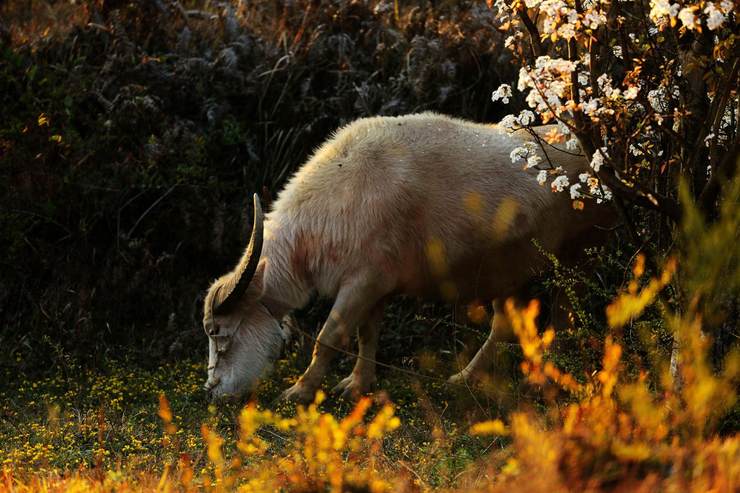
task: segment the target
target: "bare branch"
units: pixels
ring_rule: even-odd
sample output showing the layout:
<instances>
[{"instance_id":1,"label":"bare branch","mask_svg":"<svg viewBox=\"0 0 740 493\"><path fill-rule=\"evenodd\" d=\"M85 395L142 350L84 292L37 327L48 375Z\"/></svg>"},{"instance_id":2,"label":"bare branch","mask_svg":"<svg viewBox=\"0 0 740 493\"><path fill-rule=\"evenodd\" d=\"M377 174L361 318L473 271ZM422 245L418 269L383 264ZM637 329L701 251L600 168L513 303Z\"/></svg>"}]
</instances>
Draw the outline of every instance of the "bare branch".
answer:
<instances>
[{"instance_id":1,"label":"bare branch","mask_svg":"<svg viewBox=\"0 0 740 493\"><path fill-rule=\"evenodd\" d=\"M526 8L523 7L518 10L518 14L528 31L530 36L532 49L534 58L536 58L543 55L544 50L539 31L537 27L527 13Z\"/></svg>"}]
</instances>

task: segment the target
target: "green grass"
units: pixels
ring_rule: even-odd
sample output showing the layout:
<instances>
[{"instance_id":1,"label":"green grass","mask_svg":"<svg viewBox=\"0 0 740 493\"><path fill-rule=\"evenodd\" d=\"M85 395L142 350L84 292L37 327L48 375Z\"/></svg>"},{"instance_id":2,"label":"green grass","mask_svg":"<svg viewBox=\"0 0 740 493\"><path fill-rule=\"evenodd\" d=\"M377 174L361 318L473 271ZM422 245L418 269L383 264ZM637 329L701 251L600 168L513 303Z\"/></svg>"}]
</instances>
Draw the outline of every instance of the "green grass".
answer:
<instances>
[{"instance_id":1,"label":"green grass","mask_svg":"<svg viewBox=\"0 0 740 493\"><path fill-rule=\"evenodd\" d=\"M30 378L6 369L0 389L0 403L3 418L0 422L0 465L19 471L70 471L81 467L131 471L161 471L181 454L188 454L197 472L208 467L201 427L204 423L224 436L226 451L233 449L236 436L236 419L241 406L236 404L212 405L201 388L206 374L204 358L190 358L149 367L132 356L108 360L103 368L91 369L71 363L49 369L46 376ZM450 485L458 475L493 446L501 446L499 441L469 436L469 425L497 413L497 400L461 389L450 389L440 380L421 379L389 370L380 369L376 403L394 401L403 426L384 441L384 453L388 460L419 474L419 480L430 486ZM286 416L294 416L295 406L277 401L279 394L297 378L304 359L296 342L287 358L279 361L270 377L264 380L255 395L258 405ZM170 403L177 431L172 439L168 438L158 414L160 395L165 395ZM320 409L342 418L351 411L354 404L330 395ZM343 357L325 381L324 389L329 389L350 371L352 361ZM276 452L291 438L269 429L261 432Z\"/></svg>"}]
</instances>

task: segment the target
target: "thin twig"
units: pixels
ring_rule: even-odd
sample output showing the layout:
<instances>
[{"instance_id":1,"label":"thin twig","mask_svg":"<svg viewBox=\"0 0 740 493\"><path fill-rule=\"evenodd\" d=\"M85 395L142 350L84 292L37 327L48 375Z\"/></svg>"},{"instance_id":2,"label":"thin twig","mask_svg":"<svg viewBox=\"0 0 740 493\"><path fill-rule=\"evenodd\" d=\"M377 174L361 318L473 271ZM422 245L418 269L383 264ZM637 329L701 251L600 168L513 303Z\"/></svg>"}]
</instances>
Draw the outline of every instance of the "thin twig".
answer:
<instances>
[{"instance_id":1,"label":"thin twig","mask_svg":"<svg viewBox=\"0 0 740 493\"><path fill-rule=\"evenodd\" d=\"M132 228L128 231L127 236L129 238L140 223L149 213L152 210L165 198L178 186L178 182L171 187L148 208L144 212L135 223Z\"/></svg>"}]
</instances>

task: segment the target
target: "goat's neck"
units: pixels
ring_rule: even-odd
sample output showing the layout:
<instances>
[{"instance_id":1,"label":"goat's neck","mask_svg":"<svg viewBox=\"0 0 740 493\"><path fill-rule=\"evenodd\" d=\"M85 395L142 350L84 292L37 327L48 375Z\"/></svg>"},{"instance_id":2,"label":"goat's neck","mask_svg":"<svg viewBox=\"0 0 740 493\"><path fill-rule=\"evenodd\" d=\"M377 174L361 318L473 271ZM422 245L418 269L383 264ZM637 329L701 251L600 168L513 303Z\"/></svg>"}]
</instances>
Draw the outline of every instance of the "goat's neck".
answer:
<instances>
[{"instance_id":1,"label":"goat's neck","mask_svg":"<svg viewBox=\"0 0 740 493\"><path fill-rule=\"evenodd\" d=\"M261 256L263 272L264 285L262 301L275 316L281 317L293 310L305 306L309 301L312 290L306 279L304 272L298 272L296 264L292 260L295 247L287 236L285 230L273 221L268 220L265 224L265 237Z\"/></svg>"}]
</instances>

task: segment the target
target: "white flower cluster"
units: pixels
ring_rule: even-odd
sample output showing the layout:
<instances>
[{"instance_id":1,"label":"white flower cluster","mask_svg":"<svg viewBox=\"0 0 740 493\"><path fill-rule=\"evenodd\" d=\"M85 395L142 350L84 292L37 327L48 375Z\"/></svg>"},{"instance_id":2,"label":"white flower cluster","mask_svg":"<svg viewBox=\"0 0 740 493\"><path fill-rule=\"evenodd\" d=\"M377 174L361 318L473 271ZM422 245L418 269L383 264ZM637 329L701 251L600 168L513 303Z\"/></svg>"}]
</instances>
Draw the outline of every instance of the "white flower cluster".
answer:
<instances>
[{"instance_id":1,"label":"white flower cluster","mask_svg":"<svg viewBox=\"0 0 740 493\"><path fill-rule=\"evenodd\" d=\"M678 16L682 23L687 29L691 30L695 29L700 26L695 14L695 9L691 7L684 7L679 12Z\"/></svg>"},{"instance_id":2,"label":"white flower cluster","mask_svg":"<svg viewBox=\"0 0 740 493\"><path fill-rule=\"evenodd\" d=\"M535 122L535 116L533 112L529 110L524 110L519 113L518 117L512 114L504 116L499 123L499 125L508 130L512 130L527 126Z\"/></svg>"},{"instance_id":3,"label":"white flower cluster","mask_svg":"<svg viewBox=\"0 0 740 493\"><path fill-rule=\"evenodd\" d=\"M537 145L532 142L527 142L520 146L515 148L511 151L510 156L512 163L517 164L524 163L524 168L527 169L537 166L543 159L536 153L537 149Z\"/></svg>"},{"instance_id":4,"label":"white flower cluster","mask_svg":"<svg viewBox=\"0 0 740 493\"><path fill-rule=\"evenodd\" d=\"M605 185L601 184L599 179L587 172L579 175L579 181L584 184L589 188L589 196L595 198L597 203L601 203L612 199L613 195L610 189ZM575 192L571 189L571 198L576 198L584 196L580 192L580 185ZM578 197L574 197L574 193L578 193Z\"/></svg>"},{"instance_id":5,"label":"white flower cluster","mask_svg":"<svg viewBox=\"0 0 740 493\"><path fill-rule=\"evenodd\" d=\"M532 111L528 110L524 110L519 113L518 119L519 123L523 126L527 126L535 122L535 115Z\"/></svg>"},{"instance_id":6,"label":"white flower cluster","mask_svg":"<svg viewBox=\"0 0 740 493\"><path fill-rule=\"evenodd\" d=\"M620 96L620 89L612 87L612 80L610 76L605 73L600 76L597 80L597 84L604 95L608 98L615 99Z\"/></svg>"},{"instance_id":7,"label":"white flower cluster","mask_svg":"<svg viewBox=\"0 0 740 493\"><path fill-rule=\"evenodd\" d=\"M589 190L589 194L596 199L597 204L601 204L603 202L612 200L613 196L612 191L605 185L601 184L601 186L595 186L594 188Z\"/></svg>"},{"instance_id":8,"label":"white flower cluster","mask_svg":"<svg viewBox=\"0 0 740 493\"><path fill-rule=\"evenodd\" d=\"M535 62L535 68L548 71L552 73L566 74L569 76L576 68L576 62L560 58L552 58L548 56L539 56Z\"/></svg>"},{"instance_id":9,"label":"white flower cluster","mask_svg":"<svg viewBox=\"0 0 740 493\"><path fill-rule=\"evenodd\" d=\"M538 9L538 26L542 35L555 38L559 37L568 40L576 37L578 27L582 26L593 31L606 23L606 15L601 9L602 2L597 0L587 0L583 2L584 11L580 16L576 9L572 6L572 2L565 0L524 0L524 4L527 9ZM504 22L508 21L513 11L510 4L507 0L496 0L493 5L499 12L499 18ZM511 41L507 40L506 47Z\"/></svg>"},{"instance_id":10,"label":"white flower cluster","mask_svg":"<svg viewBox=\"0 0 740 493\"><path fill-rule=\"evenodd\" d=\"M632 100L636 98L638 94L640 89L640 85L630 85L623 93L623 97L628 100Z\"/></svg>"},{"instance_id":11,"label":"white flower cluster","mask_svg":"<svg viewBox=\"0 0 740 493\"><path fill-rule=\"evenodd\" d=\"M682 6L677 3L671 3L670 0L651 0L651 9L649 15L654 24L659 28L667 26L671 20L677 17L686 29L693 30L700 27L700 23L697 17L697 13L700 9L700 5L690 5ZM717 30L727 21L727 15L733 11L734 7L732 0L722 0L718 5L714 2L707 2L705 7L702 12L707 15L706 24L710 30Z\"/></svg>"},{"instance_id":12,"label":"white flower cluster","mask_svg":"<svg viewBox=\"0 0 740 493\"><path fill-rule=\"evenodd\" d=\"M601 107L600 100L596 98L591 98L587 101L584 101L580 106L581 110L589 117L596 116L599 114Z\"/></svg>"},{"instance_id":13,"label":"white flower cluster","mask_svg":"<svg viewBox=\"0 0 740 493\"><path fill-rule=\"evenodd\" d=\"M555 33L563 38L568 39L575 37L575 25L578 20L578 14L575 9L570 6L563 0L544 0L540 2L539 9L540 13L545 15L542 22L542 34L551 35Z\"/></svg>"},{"instance_id":14,"label":"white flower cluster","mask_svg":"<svg viewBox=\"0 0 740 493\"><path fill-rule=\"evenodd\" d=\"M525 145L517 147L512 150L510 154L510 158L512 163L516 164L526 159L530 151L527 144L531 143L526 143Z\"/></svg>"},{"instance_id":15,"label":"white flower cluster","mask_svg":"<svg viewBox=\"0 0 740 493\"><path fill-rule=\"evenodd\" d=\"M513 130L519 126L518 118L512 114L507 114L509 115L504 116L499 123L499 125L508 130Z\"/></svg>"},{"instance_id":16,"label":"white flower cluster","mask_svg":"<svg viewBox=\"0 0 740 493\"><path fill-rule=\"evenodd\" d=\"M713 2L707 2L704 12L708 16L707 21L707 27L711 30L719 29L726 20L726 13L728 13L732 10L733 6L732 2L728 0L724 0L720 5L719 10Z\"/></svg>"},{"instance_id":17,"label":"white flower cluster","mask_svg":"<svg viewBox=\"0 0 740 493\"><path fill-rule=\"evenodd\" d=\"M567 150L570 151L577 151L579 148L579 142L577 138L578 137L573 136L573 137L566 141L565 145Z\"/></svg>"},{"instance_id":18,"label":"white flower cluster","mask_svg":"<svg viewBox=\"0 0 740 493\"><path fill-rule=\"evenodd\" d=\"M535 109L546 121L555 116L559 116L562 110L562 100L567 97L570 84L570 75L577 67L577 62L558 58L552 58L548 56L541 56L536 59L534 68L524 67L520 69L517 89L523 92L529 89L526 100L530 108Z\"/></svg>"},{"instance_id":19,"label":"white flower cluster","mask_svg":"<svg viewBox=\"0 0 740 493\"><path fill-rule=\"evenodd\" d=\"M681 7L679 4L675 3L671 4L670 0L651 0L650 4L651 8L649 15L654 24L659 27L665 26L668 22L668 18L673 18L677 16Z\"/></svg>"},{"instance_id":20,"label":"white flower cluster","mask_svg":"<svg viewBox=\"0 0 740 493\"><path fill-rule=\"evenodd\" d=\"M569 40L576 37L578 27L582 26L593 31L605 24L607 19L605 14L601 9L601 2L589 0L588 5L584 4L586 10L579 16L578 12L571 6L571 2L567 2L563 0L525 0L525 5L529 8L539 7L539 13L542 17L539 22L542 35Z\"/></svg>"},{"instance_id":21,"label":"white flower cluster","mask_svg":"<svg viewBox=\"0 0 740 493\"><path fill-rule=\"evenodd\" d=\"M500 100L505 104L509 104L509 99L512 95L512 90L510 84L501 84L492 94L492 98L491 98L493 102Z\"/></svg>"},{"instance_id":22,"label":"white flower cluster","mask_svg":"<svg viewBox=\"0 0 740 493\"><path fill-rule=\"evenodd\" d=\"M596 150L593 155L590 163L590 167L595 171L593 172L599 172L600 168L604 163L604 159L607 158L608 160L608 155L605 147L600 147L602 148Z\"/></svg>"},{"instance_id":23,"label":"white flower cluster","mask_svg":"<svg viewBox=\"0 0 740 493\"><path fill-rule=\"evenodd\" d=\"M560 175L554 179L551 183L551 188L553 192L562 192L565 188L569 186L569 181L567 175Z\"/></svg>"},{"instance_id":24,"label":"white flower cluster","mask_svg":"<svg viewBox=\"0 0 740 493\"><path fill-rule=\"evenodd\" d=\"M573 200L590 197L595 199L598 204L612 199L612 193L610 189L601 183L599 179L592 175L588 172L584 172L578 176L580 183L570 184L568 177L564 174L557 176L551 183L551 190L554 192L561 192L568 189L571 200ZM537 178L539 183L543 184L546 180L548 173L558 172L563 173L563 169L559 167L552 171L541 171ZM583 183L589 188L587 195L583 190Z\"/></svg>"},{"instance_id":25,"label":"white flower cluster","mask_svg":"<svg viewBox=\"0 0 740 493\"><path fill-rule=\"evenodd\" d=\"M524 67L520 69L517 89L527 94L525 99L529 107L541 116L544 123L554 118L561 118L565 112L567 116L573 109L578 108L587 116L596 119L600 116L614 114L614 105L608 101L636 100L641 88L641 84L628 82L623 90L615 86L609 74L602 74L596 81L600 93L599 97L595 97L589 72L580 67L588 68L589 58L586 53L579 62L546 56L537 57L534 68ZM578 90L581 101L577 106L571 98L572 73L577 70ZM623 50L617 46L614 50L621 55ZM575 146L575 141L569 145Z\"/></svg>"},{"instance_id":26,"label":"white flower cluster","mask_svg":"<svg viewBox=\"0 0 740 493\"><path fill-rule=\"evenodd\" d=\"M565 142L565 149L569 151L578 151L578 138L574 136L569 139Z\"/></svg>"},{"instance_id":27,"label":"white flower cluster","mask_svg":"<svg viewBox=\"0 0 740 493\"><path fill-rule=\"evenodd\" d=\"M547 179L548 174L548 170L540 170L537 176L537 181L541 186L544 185Z\"/></svg>"},{"instance_id":28,"label":"white flower cluster","mask_svg":"<svg viewBox=\"0 0 740 493\"><path fill-rule=\"evenodd\" d=\"M605 14L600 10L596 10L596 8L591 8L585 12L583 18L583 24L588 28L592 30L596 30L600 25L605 24L607 20Z\"/></svg>"},{"instance_id":29,"label":"white flower cluster","mask_svg":"<svg viewBox=\"0 0 740 493\"><path fill-rule=\"evenodd\" d=\"M667 89L663 86L661 86L648 92L647 97L648 101L654 110L660 113L668 112L669 107L669 102L667 96Z\"/></svg>"}]
</instances>

